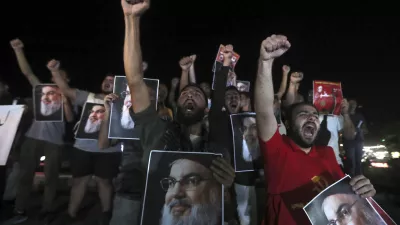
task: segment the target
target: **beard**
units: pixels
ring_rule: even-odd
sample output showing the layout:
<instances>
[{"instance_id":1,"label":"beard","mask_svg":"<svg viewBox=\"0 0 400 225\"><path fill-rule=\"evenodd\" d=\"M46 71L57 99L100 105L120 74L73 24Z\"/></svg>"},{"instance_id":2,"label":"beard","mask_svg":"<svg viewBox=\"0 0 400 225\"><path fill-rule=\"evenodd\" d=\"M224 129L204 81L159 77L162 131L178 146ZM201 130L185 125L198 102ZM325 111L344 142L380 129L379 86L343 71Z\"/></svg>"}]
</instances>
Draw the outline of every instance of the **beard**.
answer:
<instances>
[{"instance_id":1,"label":"beard","mask_svg":"<svg viewBox=\"0 0 400 225\"><path fill-rule=\"evenodd\" d=\"M248 144L248 142L244 139L243 138L242 145L242 153L243 159L247 162L251 162L259 158L260 157L260 153L258 141L256 141L252 144Z\"/></svg>"},{"instance_id":2,"label":"beard","mask_svg":"<svg viewBox=\"0 0 400 225\"><path fill-rule=\"evenodd\" d=\"M101 124L101 120L97 120L93 122L89 121L91 120L89 118L87 121L84 129L85 133L95 133L99 131L100 129Z\"/></svg>"},{"instance_id":3,"label":"beard","mask_svg":"<svg viewBox=\"0 0 400 225\"><path fill-rule=\"evenodd\" d=\"M216 225L220 223L221 217L221 199L217 191L218 190L210 190L210 202L206 204L199 204L191 205L190 212L188 216L174 217L171 213L171 206L179 203L182 205L190 205L190 203L185 199L176 199L172 201L167 205L164 205L162 212L162 217L159 225Z\"/></svg>"},{"instance_id":4,"label":"beard","mask_svg":"<svg viewBox=\"0 0 400 225\"><path fill-rule=\"evenodd\" d=\"M54 102L52 101L48 104L46 104L42 102L41 103L40 111L43 116L49 116L53 114L59 110L60 110L61 106L61 103L59 102Z\"/></svg>"},{"instance_id":5,"label":"beard","mask_svg":"<svg viewBox=\"0 0 400 225\"><path fill-rule=\"evenodd\" d=\"M294 128L294 131L293 129L291 133L290 131L290 137L299 147L304 148L309 148L313 146L317 137L319 132L317 132L317 136L311 141L304 140L304 139L301 135L301 128Z\"/></svg>"},{"instance_id":6,"label":"beard","mask_svg":"<svg viewBox=\"0 0 400 225\"><path fill-rule=\"evenodd\" d=\"M124 105L122 110L121 117L121 126L125 129L134 129L135 125L134 121L133 120L130 115L128 107Z\"/></svg>"},{"instance_id":7,"label":"beard","mask_svg":"<svg viewBox=\"0 0 400 225\"><path fill-rule=\"evenodd\" d=\"M205 113L204 110L199 109L194 112L194 114L186 115L184 111L184 108L180 106L178 106L177 115L177 121L182 124L188 126L195 124L202 121L204 117Z\"/></svg>"}]
</instances>

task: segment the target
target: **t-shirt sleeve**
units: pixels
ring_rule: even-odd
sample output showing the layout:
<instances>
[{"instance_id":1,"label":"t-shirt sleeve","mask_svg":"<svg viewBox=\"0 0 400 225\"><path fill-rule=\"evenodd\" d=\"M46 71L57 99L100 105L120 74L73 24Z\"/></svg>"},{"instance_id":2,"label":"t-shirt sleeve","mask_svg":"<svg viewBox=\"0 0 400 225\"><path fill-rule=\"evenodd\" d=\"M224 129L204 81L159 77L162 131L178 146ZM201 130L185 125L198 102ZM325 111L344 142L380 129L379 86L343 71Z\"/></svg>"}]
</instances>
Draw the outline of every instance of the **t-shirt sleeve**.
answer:
<instances>
[{"instance_id":1,"label":"t-shirt sleeve","mask_svg":"<svg viewBox=\"0 0 400 225\"><path fill-rule=\"evenodd\" d=\"M264 142L261 138L259 138L260 148L264 158L265 163L266 162L272 158L272 159L275 158L280 155L285 148L283 148L284 144L283 138L279 131L279 130L278 126L275 133L268 141Z\"/></svg>"},{"instance_id":2,"label":"t-shirt sleeve","mask_svg":"<svg viewBox=\"0 0 400 225\"><path fill-rule=\"evenodd\" d=\"M86 103L89 93L89 92L77 89L76 90L76 98L74 104L73 102L74 106L82 106Z\"/></svg>"}]
</instances>

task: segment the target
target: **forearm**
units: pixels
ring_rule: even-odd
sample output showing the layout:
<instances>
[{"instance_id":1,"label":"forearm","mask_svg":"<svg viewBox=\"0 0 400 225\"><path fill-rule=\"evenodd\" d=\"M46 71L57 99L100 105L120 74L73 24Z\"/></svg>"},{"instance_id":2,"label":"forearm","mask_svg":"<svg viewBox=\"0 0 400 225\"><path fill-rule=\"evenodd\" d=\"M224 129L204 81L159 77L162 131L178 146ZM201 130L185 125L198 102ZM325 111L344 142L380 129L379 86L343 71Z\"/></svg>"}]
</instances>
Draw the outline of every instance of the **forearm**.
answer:
<instances>
[{"instance_id":1,"label":"forearm","mask_svg":"<svg viewBox=\"0 0 400 225\"><path fill-rule=\"evenodd\" d=\"M283 102L283 106L286 107L287 107L295 103L297 94L296 83L294 83L290 82L288 90L286 94L285 100Z\"/></svg>"},{"instance_id":2,"label":"forearm","mask_svg":"<svg viewBox=\"0 0 400 225\"><path fill-rule=\"evenodd\" d=\"M107 109L104 115L104 118L101 124L98 139L98 145L100 149L105 149L109 147L110 145L110 141L108 138L108 132L110 113Z\"/></svg>"},{"instance_id":3,"label":"forearm","mask_svg":"<svg viewBox=\"0 0 400 225\"><path fill-rule=\"evenodd\" d=\"M348 140L353 140L355 138L356 134L356 130L350 117L349 114L344 114L343 117L344 118L343 123L343 133L344 137Z\"/></svg>"},{"instance_id":4,"label":"forearm","mask_svg":"<svg viewBox=\"0 0 400 225\"><path fill-rule=\"evenodd\" d=\"M188 80L189 72L188 70L182 70L180 81L180 87L179 92L181 92L183 88L187 86L189 83L189 78Z\"/></svg>"},{"instance_id":5,"label":"forearm","mask_svg":"<svg viewBox=\"0 0 400 225\"><path fill-rule=\"evenodd\" d=\"M65 79L63 79L59 70L55 70L57 71L51 71L52 76L54 81L58 87L59 87L64 96L65 96L73 102L76 100L76 89L71 88L68 84Z\"/></svg>"},{"instance_id":6,"label":"forearm","mask_svg":"<svg viewBox=\"0 0 400 225\"><path fill-rule=\"evenodd\" d=\"M193 84L196 84L196 78L194 66L194 62L190 68L189 73L189 82Z\"/></svg>"},{"instance_id":7,"label":"forearm","mask_svg":"<svg viewBox=\"0 0 400 225\"><path fill-rule=\"evenodd\" d=\"M127 80L131 94L132 104L134 112L137 113L142 111L146 109L150 104L150 97L148 92L147 87L143 80L142 55L140 43L140 19L137 17L125 16L125 25L126 29L125 33L124 52L124 67Z\"/></svg>"},{"instance_id":8,"label":"forearm","mask_svg":"<svg viewBox=\"0 0 400 225\"><path fill-rule=\"evenodd\" d=\"M281 100L283 96L285 93L287 87L288 73L284 72L282 78L282 79L279 90L277 94L278 98Z\"/></svg>"},{"instance_id":9,"label":"forearm","mask_svg":"<svg viewBox=\"0 0 400 225\"><path fill-rule=\"evenodd\" d=\"M65 117L67 121L68 122L73 122L74 120L74 115L71 105L69 101L65 101L67 102L63 102L64 106L63 104Z\"/></svg>"},{"instance_id":10,"label":"forearm","mask_svg":"<svg viewBox=\"0 0 400 225\"><path fill-rule=\"evenodd\" d=\"M15 52L18 64L21 71L25 76L33 87L41 83L39 79L35 76L26 58L24 51L22 49L20 50L15 50Z\"/></svg>"}]
</instances>

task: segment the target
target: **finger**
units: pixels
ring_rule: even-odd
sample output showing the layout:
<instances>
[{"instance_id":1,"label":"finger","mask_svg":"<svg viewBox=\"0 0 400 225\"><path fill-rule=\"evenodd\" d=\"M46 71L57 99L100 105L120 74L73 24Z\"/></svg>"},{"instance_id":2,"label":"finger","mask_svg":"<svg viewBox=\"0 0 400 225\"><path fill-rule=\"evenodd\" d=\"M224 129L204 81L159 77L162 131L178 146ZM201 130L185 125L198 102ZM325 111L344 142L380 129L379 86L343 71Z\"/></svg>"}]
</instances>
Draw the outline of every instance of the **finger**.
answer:
<instances>
[{"instance_id":1,"label":"finger","mask_svg":"<svg viewBox=\"0 0 400 225\"><path fill-rule=\"evenodd\" d=\"M233 177L235 175L235 171L234 169L228 161L223 158L219 158L218 160L223 164L224 164L226 169L229 169L231 176L233 173ZM235 76L236 76L235 72L234 75Z\"/></svg>"},{"instance_id":2,"label":"finger","mask_svg":"<svg viewBox=\"0 0 400 225\"><path fill-rule=\"evenodd\" d=\"M234 171L232 172L233 171L229 168L232 167L226 163L225 162L223 159L217 159L213 161L213 164L231 176L234 175Z\"/></svg>"},{"instance_id":3,"label":"finger","mask_svg":"<svg viewBox=\"0 0 400 225\"><path fill-rule=\"evenodd\" d=\"M360 195L370 192L372 190L374 190L374 186L372 184L368 184L360 188L356 191L356 194Z\"/></svg>"},{"instance_id":4,"label":"finger","mask_svg":"<svg viewBox=\"0 0 400 225\"><path fill-rule=\"evenodd\" d=\"M210 167L210 168L213 172L214 173L220 175L222 177L226 177L227 174L222 170L220 168L213 166Z\"/></svg>"},{"instance_id":5,"label":"finger","mask_svg":"<svg viewBox=\"0 0 400 225\"><path fill-rule=\"evenodd\" d=\"M213 173L213 176L216 181L221 184L225 186L227 183L224 178L215 173Z\"/></svg>"},{"instance_id":6,"label":"finger","mask_svg":"<svg viewBox=\"0 0 400 225\"><path fill-rule=\"evenodd\" d=\"M366 178L362 175L358 175L358 176L353 177L349 183L351 186L352 186L358 182L360 180Z\"/></svg>"},{"instance_id":7,"label":"finger","mask_svg":"<svg viewBox=\"0 0 400 225\"><path fill-rule=\"evenodd\" d=\"M363 187L370 184L370 182L368 179L364 179L362 180L356 181L358 182L353 185L352 186L353 190L356 191L357 191Z\"/></svg>"},{"instance_id":8,"label":"finger","mask_svg":"<svg viewBox=\"0 0 400 225\"><path fill-rule=\"evenodd\" d=\"M374 189L370 191L361 195L360 197L365 198L367 198L375 196L376 192L376 190Z\"/></svg>"}]
</instances>

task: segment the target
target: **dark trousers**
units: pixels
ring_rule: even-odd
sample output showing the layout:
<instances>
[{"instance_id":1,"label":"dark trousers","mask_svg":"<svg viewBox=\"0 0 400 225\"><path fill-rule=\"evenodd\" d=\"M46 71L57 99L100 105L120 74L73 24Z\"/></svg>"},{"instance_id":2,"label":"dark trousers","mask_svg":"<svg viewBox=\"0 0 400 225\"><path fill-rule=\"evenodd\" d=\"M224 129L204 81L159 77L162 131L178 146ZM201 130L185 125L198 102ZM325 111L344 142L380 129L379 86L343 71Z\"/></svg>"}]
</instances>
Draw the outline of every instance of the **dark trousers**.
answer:
<instances>
[{"instance_id":1,"label":"dark trousers","mask_svg":"<svg viewBox=\"0 0 400 225\"><path fill-rule=\"evenodd\" d=\"M6 182L6 166L0 166L0 201L2 201L2 198L4 193ZM1 209L1 205L0 203L0 207Z\"/></svg>"},{"instance_id":2,"label":"dark trousers","mask_svg":"<svg viewBox=\"0 0 400 225\"><path fill-rule=\"evenodd\" d=\"M363 143L361 142L355 142L357 143L352 143L352 144L346 147L347 166L347 170L350 176L354 177L355 176L360 175L362 174L362 170L361 161L363 154Z\"/></svg>"},{"instance_id":3,"label":"dark trousers","mask_svg":"<svg viewBox=\"0 0 400 225\"><path fill-rule=\"evenodd\" d=\"M53 208L53 201L55 200L59 175L60 163L62 150L62 146L39 140L32 139L26 137L21 147L20 162L20 174L16 197L16 208L19 210L25 210L31 194L35 172L40 162L40 157L45 155L45 164L44 168L45 180L45 185L43 207L43 211L51 211Z\"/></svg>"}]
</instances>

